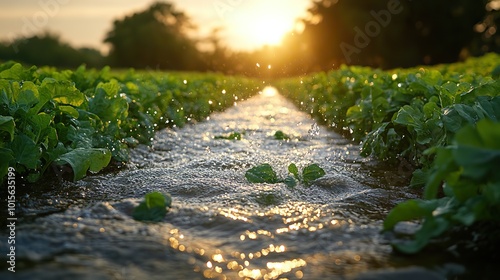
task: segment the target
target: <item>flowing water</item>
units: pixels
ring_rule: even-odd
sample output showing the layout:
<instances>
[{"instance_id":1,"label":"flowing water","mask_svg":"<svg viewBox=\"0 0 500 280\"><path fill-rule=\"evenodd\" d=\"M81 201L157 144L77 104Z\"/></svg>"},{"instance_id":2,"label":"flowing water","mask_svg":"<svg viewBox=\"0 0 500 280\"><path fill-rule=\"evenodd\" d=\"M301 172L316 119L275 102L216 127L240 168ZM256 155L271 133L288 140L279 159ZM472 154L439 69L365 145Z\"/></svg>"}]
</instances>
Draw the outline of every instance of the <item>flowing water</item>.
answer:
<instances>
[{"instance_id":1,"label":"flowing water","mask_svg":"<svg viewBox=\"0 0 500 280\"><path fill-rule=\"evenodd\" d=\"M385 168L374 162L359 156L359 147L332 131L320 126L270 87L260 94L221 113L213 114L208 120L179 129L168 129L157 133L153 147L139 147L132 152L132 161L122 170L102 175L94 175L74 183L66 181L35 186L29 195L18 195L19 218L16 229L16 274L8 272L5 265L6 256L2 253L1 279L320 279L440 279L460 272L464 267L448 261L441 255L412 258L393 253L390 244L391 236L380 232L383 218L397 202L418 196L407 188L409 168L404 166ZM315 162L327 172L310 187L300 186L289 188L283 184L250 184L244 177L245 171L259 164L270 163L281 177L287 176L287 165L293 162L302 167ZM173 200L171 210L160 223L136 222L131 216L132 209L139 204L144 194L157 190L169 192ZM215 140L215 136L224 135L234 131L243 133L242 140ZM273 136L278 129L291 136L291 140L276 140ZM1 251L7 252L6 242L1 242ZM8 239L3 231L1 240Z\"/></svg>"}]
</instances>

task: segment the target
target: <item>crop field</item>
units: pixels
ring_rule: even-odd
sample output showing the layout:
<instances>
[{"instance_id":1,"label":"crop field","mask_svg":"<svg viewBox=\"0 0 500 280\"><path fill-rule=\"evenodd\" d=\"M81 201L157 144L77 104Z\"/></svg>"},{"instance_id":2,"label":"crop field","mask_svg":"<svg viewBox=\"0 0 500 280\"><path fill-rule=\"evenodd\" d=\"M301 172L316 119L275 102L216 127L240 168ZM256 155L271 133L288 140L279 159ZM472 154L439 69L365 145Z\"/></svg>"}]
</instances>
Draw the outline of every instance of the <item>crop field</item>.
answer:
<instances>
[{"instance_id":1,"label":"crop field","mask_svg":"<svg viewBox=\"0 0 500 280\"><path fill-rule=\"evenodd\" d=\"M411 200L398 205L389 215L384 224L384 230L391 230L400 221L423 219L423 223L413 242L395 245L402 252L414 253L426 245L430 240L457 225L468 226L478 222L500 220L500 132L500 83L500 55L490 54L483 57L470 59L466 62L439 66L383 71L359 67L344 67L335 71L279 81L278 88L301 108L332 128L343 131L346 136L362 143L362 155L374 157L382 161L389 161L395 164L403 160L410 162L416 167L411 183L412 187L424 187L423 200Z\"/></svg>"},{"instance_id":2,"label":"crop field","mask_svg":"<svg viewBox=\"0 0 500 280\"><path fill-rule=\"evenodd\" d=\"M410 234L400 236L391 242L394 249L405 254L417 253L444 236L466 229L475 232L481 241L494 247L499 244L500 202L500 82L500 56L495 53L458 63L405 69L382 70L354 66L298 77L266 81L251 78L210 73L167 72L101 69L86 69L83 65L75 70L61 70L45 67L25 66L11 61L0 65L0 174L4 185L12 167L28 187L38 182L77 181L96 174L105 174L116 167L126 166L130 159L130 151L140 146L151 145L157 132L163 128L176 129L208 120L213 113L223 111L263 91L264 86L271 85L301 110L309 114L319 123L340 134L349 142L360 146L360 155L390 166L396 171L403 162L412 166L413 175L406 185L418 191L422 198L399 202L387 215L380 228L381 232L393 232L400 222L418 221L418 228ZM293 163L288 166L288 177L281 179L269 164L265 163L247 170L245 175L250 183L284 184L292 190L298 183L309 187L326 173L315 162L301 170ZM157 193L149 193L133 215L138 220L161 221L173 198ZM226 136L213 136L212 141L241 141L246 132L236 130ZM278 130L273 136L280 141L290 142L294 136ZM265 197L266 204L274 204L274 196Z\"/></svg>"},{"instance_id":3,"label":"crop field","mask_svg":"<svg viewBox=\"0 0 500 280\"><path fill-rule=\"evenodd\" d=\"M117 163L127 162L129 157L129 148L142 144L150 144L156 130L166 127L182 126L186 123L203 120L213 112L222 110L248 97L249 93L257 93L260 85L256 80L240 77L229 77L217 74L173 73L164 73L141 71L111 71L108 67L101 70L87 70L83 66L74 71L67 70L61 71L50 68L25 67L15 63L0 64L1 99L0 110L0 130L1 136L0 157L4 159L0 167L0 177L4 178L9 166L13 166L30 182L37 182L48 170L53 173L49 166L71 165L75 180L83 178L87 172L98 172L112 162Z\"/></svg>"}]
</instances>

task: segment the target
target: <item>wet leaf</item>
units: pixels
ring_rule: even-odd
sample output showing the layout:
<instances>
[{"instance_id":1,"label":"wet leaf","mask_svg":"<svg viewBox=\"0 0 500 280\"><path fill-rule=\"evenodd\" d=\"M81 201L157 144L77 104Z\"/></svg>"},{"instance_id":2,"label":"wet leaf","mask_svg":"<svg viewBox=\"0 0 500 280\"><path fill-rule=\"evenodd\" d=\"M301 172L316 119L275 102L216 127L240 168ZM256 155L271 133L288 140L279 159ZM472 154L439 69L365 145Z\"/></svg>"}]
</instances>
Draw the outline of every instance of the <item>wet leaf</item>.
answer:
<instances>
[{"instance_id":1,"label":"wet leaf","mask_svg":"<svg viewBox=\"0 0 500 280\"><path fill-rule=\"evenodd\" d=\"M284 181L285 185L290 188L294 188L297 184L297 183L294 177L290 176L287 176Z\"/></svg>"},{"instance_id":2,"label":"wet leaf","mask_svg":"<svg viewBox=\"0 0 500 280\"><path fill-rule=\"evenodd\" d=\"M0 131L8 132L10 141L13 141L14 139L14 133L15 123L13 117L7 116L1 116L0 114Z\"/></svg>"},{"instance_id":3,"label":"wet leaf","mask_svg":"<svg viewBox=\"0 0 500 280\"><path fill-rule=\"evenodd\" d=\"M14 141L11 143L10 148L12 151L16 162L30 169L35 169L39 166L39 162L42 152L40 146L36 143L29 137L24 134L16 135Z\"/></svg>"},{"instance_id":4,"label":"wet leaf","mask_svg":"<svg viewBox=\"0 0 500 280\"><path fill-rule=\"evenodd\" d=\"M299 171L297 167L294 163L293 163L289 165L288 168L289 173L294 174L292 175L296 178L294 179L300 180L299 175Z\"/></svg>"},{"instance_id":5,"label":"wet leaf","mask_svg":"<svg viewBox=\"0 0 500 280\"><path fill-rule=\"evenodd\" d=\"M453 155L459 165L464 167L463 175L476 179L481 179L493 172L497 172L500 165L500 123L495 123L486 119L477 123L477 127L468 126L457 132L455 139L456 140L457 148L453 151Z\"/></svg>"},{"instance_id":6,"label":"wet leaf","mask_svg":"<svg viewBox=\"0 0 500 280\"><path fill-rule=\"evenodd\" d=\"M304 168L302 176L303 180L304 185L309 185L315 180L325 175L325 171L316 164L312 164Z\"/></svg>"},{"instance_id":7,"label":"wet leaf","mask_svg":"<svg viewBox=\"0 0 500 280\"><path fill-rule=\"evenodd\" d=\"M132 215L135 220L142 221L150 221L157 222L162 221L171 205L172 200L170 194L166 193L164 194L160 192L153 192L145 195L144 201L140 203L140 205L134 208Z\"/></svg>"},{"instance_id":8,"label":"wet leaf","mask_svg":"<svg viewBox=\"0 0 500 280\"><path fill-rule=\"evenodd\" d=\"M222 135L214 136L214 139L231 140L241 140L242 138L242 134L238 132L232 132L226 135Z\"/></svg>"},{"instance_id":9,"label":"wet leaf","mask_svg":"<svg viewBox=\"0 0 500 280\"><path fill-rule=\"evenodd\" d=\"M269 164L263 164L252 168L246 172L245 176L248 181L252 183L268 183L272 184L280 182L279 181L275 172Z\"/></svg>"},{"instance_id":10,"label":"wet leaf","mask_svg":"<svg viewBox=\"0 0 500 280\"><path fill-rule=\"evenodd\" d=\"M274 137L277 140L288 140L290 139L289 135L285 134L283 131L279 130L275 132Z\"/></svg>"},{"instance_id":11,"label":"wet leaf","mask_svg":"<svg viewBox=\"0 0 500 280\"><path fill-rule=\"evenodd\" d=\"M57 160L58 164L62 164L67 163L72 167L75 181L85 177L87 171L98 172L102 169L108 165L111 159L111 154L109 150L105 149L99 149L91 148L93 149L78 148L60 156Z\"/></svg>"}]
</instances>

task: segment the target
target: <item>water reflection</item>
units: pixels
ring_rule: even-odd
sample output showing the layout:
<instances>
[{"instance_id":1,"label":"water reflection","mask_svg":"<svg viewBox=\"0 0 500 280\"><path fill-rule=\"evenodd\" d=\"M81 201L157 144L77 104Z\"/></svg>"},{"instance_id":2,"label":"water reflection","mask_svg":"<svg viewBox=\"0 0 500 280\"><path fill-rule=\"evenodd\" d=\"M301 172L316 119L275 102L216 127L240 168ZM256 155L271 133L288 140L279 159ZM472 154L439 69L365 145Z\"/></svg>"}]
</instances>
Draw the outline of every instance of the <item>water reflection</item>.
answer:
<instances>
[{"instance_id":1,"label":"water reflection","mask_svg":"<svg viewBox=\"0 0 500 280\"><path fill-rule=\"evenodd\" d=\"M40 265L40 260L52 260L51 265L64 267L67 276L76 271L91 274L98 267L107 266L107 272L134 262L133 277L140 279L156 279L169 272L170 279L195 279L200 277L220 279L326 279L392 265L388 262L391 247L380 237L381 217L394 205L385 201L406 199L404 192L392 192L390 197L358 182L358 178L370 177L359 168L358 148L339 136L318 125L305 114L300 112L272 88L265 88L261 94L221 114L212 115L209 121L179 129L163 131L157 135L154 151L138 148L131 153L135 167L116 174L88 177L75 184L75 189L88 189L82 208L74 207L62 213L49 215L37 219L36 223L26 223L19 230L21 259L25 259L25 279L35 278L40 269L48 272L46 264ZM244 177L245 171L256 164L271 163L282 177L288 175L286 167L292 162L302 166L315 162L323 167L329 176L310 187L299 185L293 189L281 184L249 184ZM161 223L151 224L134 221L130 215L132 209L145 192L160 190L171 193L173 198L172 209ZM214 141L212 136L224 134L228 131L246 131L241 141ZM271 135L279 129L301 141L278 141ZM65 265L68 259L78 259L92 259L86 264ZM315 137L308 137L311 127Z\"/></svg>"}]
</instances>

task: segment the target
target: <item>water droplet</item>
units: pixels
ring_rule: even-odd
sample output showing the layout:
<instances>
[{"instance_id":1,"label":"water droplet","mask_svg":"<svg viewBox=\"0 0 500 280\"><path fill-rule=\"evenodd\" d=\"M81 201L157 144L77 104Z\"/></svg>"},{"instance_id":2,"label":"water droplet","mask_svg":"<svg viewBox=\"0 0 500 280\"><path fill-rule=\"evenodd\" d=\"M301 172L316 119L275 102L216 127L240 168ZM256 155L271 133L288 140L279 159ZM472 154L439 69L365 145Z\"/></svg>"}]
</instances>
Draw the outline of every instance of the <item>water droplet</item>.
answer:
<instances>
[{"instance_id":1,"label":"water droplet","mask_svg":"<svg viewBox=\"0 0 500 280\"><path fill-rule=\"evenodd\" d=\"M310 137L318 136L320 134L320 130L318 125L316 124L318 123L313 123L313 126L312 124L311 129L309 129L308 133Z\"/></svg>"}]
</instances>

